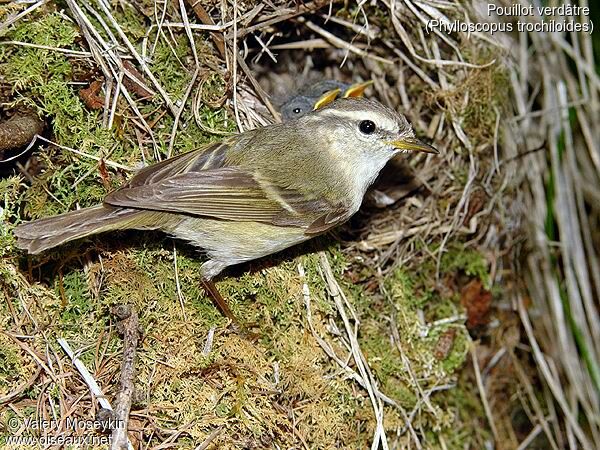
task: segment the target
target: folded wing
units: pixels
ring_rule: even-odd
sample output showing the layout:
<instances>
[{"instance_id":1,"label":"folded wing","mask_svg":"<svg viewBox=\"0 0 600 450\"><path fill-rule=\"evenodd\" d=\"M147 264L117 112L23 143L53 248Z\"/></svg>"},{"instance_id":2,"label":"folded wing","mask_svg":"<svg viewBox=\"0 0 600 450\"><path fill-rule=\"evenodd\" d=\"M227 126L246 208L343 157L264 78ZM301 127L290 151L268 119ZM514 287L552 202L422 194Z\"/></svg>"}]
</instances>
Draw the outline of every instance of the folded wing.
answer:
<instances>
[{"instance_id":1,"label":"folded wing","mask_svg":"<svg viewBox=\"0 0 600 450\"><path fill-rule=\"evenodd\" d=\"M321 199L310 199L297 192L274 185L263 180L258 180L251 174L238 167L223 167L224 156L219 154L224 148L217 146L212 150L214 156L206 158L206 152L194 155L193 152L179 156L142 170L124 187L108 195L104 202L109 205L138 209L161 211L193 216L206 217L232 221L252 221L281 226L296 226L305 228L307 234L319 234L342 222L347 218L345 209ZM211 165L211 161L220 163ZM198 161L199 155L204 160Z\"/></svg>"}]
</instances>

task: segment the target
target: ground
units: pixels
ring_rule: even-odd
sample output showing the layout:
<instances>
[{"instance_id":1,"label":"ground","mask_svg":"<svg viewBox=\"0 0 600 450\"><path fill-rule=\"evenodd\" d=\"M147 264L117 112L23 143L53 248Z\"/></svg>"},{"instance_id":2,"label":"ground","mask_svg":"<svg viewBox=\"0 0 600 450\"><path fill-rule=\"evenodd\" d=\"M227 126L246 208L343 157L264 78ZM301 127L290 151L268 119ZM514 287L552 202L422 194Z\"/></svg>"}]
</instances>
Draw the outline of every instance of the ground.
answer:
<instances>
[{"instance_id":1,"label":"ground","mask_svg":"<svg viewBox=\"0 0 600 450\"><path fill-rule=\"evenodd\" d=\"M246 17L238 26L214 33L182 26L148 27L158 21L208 23L201 13L174 3L161 6L148 2L114 2L110 10L88 6L83 11L72 1L43 4L2 31L6 45L0 45L3 118L25 111L42 119L45 139L1 170L0 274L0 420L4 445L11 435L87 435L90 429L69 430L67 417L94 419L100 408L77 368L57 341L64 338L112 403L119 388L123 342L111 308L129 303L139 312L141 339L138 349L129 438L135 449L173 445L189 448L368 448L375 439L395 448L483 448L501 433L508 449L528 435L535 421L519 402L520 389L504 377L514 369L520 329L516 315L497 306L508 299L499 268L508 247L505 198L512 194L497 169L498 120L507 113L508 73L502 62L503 50L479 39L442 41L427 35L433 58L454 62L443 72L407 65L394 49L410 50L405 38L417 42L419 32L396 19L372 7L334 3L331 22L324 19L319 2L277 10L258 4L226 4L224 21ZM66 245L34 258L17 249L12 231L19 223L100 203L107 192L123 184L137 168L218 140L225 135L273 121L253 74L275 104L295 87L285 81L308 66L314 76L374 79L370 95L406 114L418 133L444 150L441 158L416 158L403 165L418 186L386 209L367 205L346 226L299 247L231 270L216 282L237 317L254 333L245 333L222 316L202 290L199 268L205 257L195 249L159 233L115 232ZM286 49L293 35L321 40L313 51ZM249 45L248 70L234 64L230 45ZM25 418L58 419L58 429L30 430ZM492 426L484 404L486 390L494 409L512 418ZM273 44L282 46L277 64L270 50L260 51L269 32L278 37ZM103 41L119 43L119 57L96 53ZM367 55L351 37L377 36ZM512 356L510 362L490 363L500 347ZM350 48L327 38L326 31L348 38ZM2 18L26 9L27 4L6 6ZM119 60L118 77L109 77L99 61L114 69ZM525 362L520 373L533 379L531 365ZM216 7L206 6L215 21L221 20ZM134 53L146 55L147 71ZM252 34L253 20L266 26ZM447 13L460 17L460 7Z\"/></svg>"}]
</instances>

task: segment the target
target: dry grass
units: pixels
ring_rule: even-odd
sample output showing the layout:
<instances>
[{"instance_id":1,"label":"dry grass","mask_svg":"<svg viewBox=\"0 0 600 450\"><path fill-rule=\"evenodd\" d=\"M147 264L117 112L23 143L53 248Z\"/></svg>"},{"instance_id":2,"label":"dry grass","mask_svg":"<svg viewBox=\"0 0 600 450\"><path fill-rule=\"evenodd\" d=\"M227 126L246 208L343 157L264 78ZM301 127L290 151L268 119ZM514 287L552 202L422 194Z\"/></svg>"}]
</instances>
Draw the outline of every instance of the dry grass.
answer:
<instances>
[{"instance_id":1,"label":"dry grass","mask_svg":"<svg viewBox=\"0 0 600 450\"><path fill-rule=\"evenodd\" d=\"M519 313L544 390L547 412L534 408L532 412L539 426L531 433L544 433L554 448L596 448L600 445L599 410L600 391L598 294L600 290L597 217L600 194L600 163L598 149L600 106L598 99L600 85L594 62L591 35L574 33L568 37L556 33L523 35L511 67L511 77L517 115L507 125L507 132L513 136L509 143L520 149L519 153L541 146L542 151L523 155L522 170L517 171L527 188L519 194L526 220L524 224L528 234L528 248L525 256L520 257L527 287L525 292L515 293L514 304ZM526 38L530 38L532 51L525 51ZM529 380L523 381L530 390Z\"/></svg>"}]
</instances>

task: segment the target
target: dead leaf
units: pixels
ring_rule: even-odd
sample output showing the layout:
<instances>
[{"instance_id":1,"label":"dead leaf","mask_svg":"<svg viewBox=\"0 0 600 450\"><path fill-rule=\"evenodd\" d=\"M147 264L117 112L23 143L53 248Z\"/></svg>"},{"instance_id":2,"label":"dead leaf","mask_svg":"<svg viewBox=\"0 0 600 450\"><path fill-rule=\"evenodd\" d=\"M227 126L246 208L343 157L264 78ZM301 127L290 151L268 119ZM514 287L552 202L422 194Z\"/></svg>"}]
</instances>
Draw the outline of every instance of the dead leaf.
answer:
<instances>
[{"instance_id":1,"label":"dead leaf","mask_svg":"<svg viewBox=\"0 0 600 450\"><path fill-rule=\"evenodd\" d=\"M89 109L96 110L104 108L105 99L102 95L98 95L101 89L103 81L98 80L94 80L88 88L81 89L79 92L81 98L85 104Z\"/></svg>"},{"instance_id":2,"label":"dead leaf","mask_svg":"<svg viewBox=\"0 0 600 450\"><path fill-rule=\"evenodd\" d=\"M463 225L468 226L469 222L471 218L482 210L486 203L486 196L483 191L477 190L470 197L469 202L469 206L467 212L464 217L463 221Z\"/></svg>"},{"instance_id":3,"label":"dead leaf","mask_svg":"<svg viewBox=\"0 0 600 450\"><path fill-rule=\"evenodd\" d=\"M106 165L104 159L100 159L98 167L100 176L102 180L105 189L110 190L111 186L110 180L110 176L106 167Z\"/></svg>"},{"instance_id":4,"label":"dead leaf","mask_svg":"<svg viewBox=\"0 0 600 450\"><path fill-rule=\"evenodd\" d=\"M147 83L143 76L130 61L123 61L123 65L127 72L123 78L123 85L130 91L134 93L142 99L147 99L152 97L153 93L144 87L143 85L147 85ZM135 81L136 79L139 83Z\"/></svg>"},{"instance_id":5,"label":"dead leaf","mask_svg":"<svg viewBox=\"0 0 600 450\"><path fill-rule=\"evenodd\" d=\"M467 312L467 328L470 330L479 326L486 325L489 319L488 314L490 309L492 297L491 292L484 289L480 279L474 279L464 286L461 292L461 303Z\"/></svg>"},{"instance_id":6,"label":"dead leaf","mask_svg":"<svg viewBox=\"0 0 600 450\"><path fill-rule=\"evenodd\" d=\"M435 358L438 360L444 360L449 354L453 346L456 334L456 328L450 328L443 333L439 338L433 353Z\"/></svg>"}]
</instances>

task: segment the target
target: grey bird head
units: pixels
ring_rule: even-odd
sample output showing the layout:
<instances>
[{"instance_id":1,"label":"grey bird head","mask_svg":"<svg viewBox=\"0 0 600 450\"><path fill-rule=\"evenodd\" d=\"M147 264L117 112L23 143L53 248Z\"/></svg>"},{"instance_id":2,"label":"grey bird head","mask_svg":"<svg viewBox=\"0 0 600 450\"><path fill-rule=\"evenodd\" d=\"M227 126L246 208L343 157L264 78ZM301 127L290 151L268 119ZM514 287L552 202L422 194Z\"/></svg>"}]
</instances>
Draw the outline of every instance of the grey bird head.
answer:
<instances>
[{"instance_id":1,"label":"grey bird head","mask_svg":"<svg viewBox=\"0 0 600 450\"><path fill-rule=\"evenodd\" d=\"M317 99L326 93L333 90L338 89L342 92L346 91L351 85L351 84L335 80L324 80L313 84L306 87L300 91L300 95L301 95Z\"/></svg>"},{"instance_id":2,"label":"grey bird head","mask_svg":"<svg viewBox=\"0 0 600 450\"><path fill-rule=\"evenodd\" d=\"M306 96L297 95L282 105L280 111L282 119L284 122L300 118L309 112L313 110L314 100Z\"/></svg>"},{"instance_id":3,"label":"grey bird head","mask_svg":"<svg viewBox=\"0 0 600 450\"><path fill-rule=\"evenodd\" d=\"M341 92L345 91L352 85L335 80L323 80L305 87L298 92L298 94L292 97L281 106L280 111L283 121L295 120L303 116L313 110L314 106L318 99L326 93L339 88Z\"/></svg>"}]
</instances>

